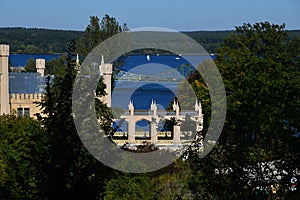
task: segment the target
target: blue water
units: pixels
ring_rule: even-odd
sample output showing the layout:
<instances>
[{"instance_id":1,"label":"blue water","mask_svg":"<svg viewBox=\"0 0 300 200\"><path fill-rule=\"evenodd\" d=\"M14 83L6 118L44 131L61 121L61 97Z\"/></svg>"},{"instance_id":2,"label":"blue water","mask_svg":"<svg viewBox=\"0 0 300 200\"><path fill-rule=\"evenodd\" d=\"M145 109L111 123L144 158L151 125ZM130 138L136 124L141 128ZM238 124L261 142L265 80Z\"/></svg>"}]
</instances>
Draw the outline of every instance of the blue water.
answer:
<instances>
[{"instance_id":1,"label":"blue water","mask_svg":"<svg viewBox=\"0 0 300 200\"><path fill-rule=\"evenodd\" d=\"M154 82L156 83L148 82L144 82L138 81L134 82L130 81L117 81L114 89L112 93L112 106L121 108L127 110L128 108L129 101L132 100L136 110L149 110L151 105L152 99L156 101L157 104L159 104L159 109L166 109L174 98L176 94L177 90L178 83L174 82Z\"/></svg>"},{"instance_id":2,"label":"blue water","mask_svg":"<svg viewBox=\"0 0 300 200\"><path fill-rule=\"evenodd\" d=\"M112 107L118 107L124 109L126 112L128 109L128 105L130 100L132 100L135 108L135 110L150 110L150 107L152 100L156 101L158 110L165 110L169 107L172 100L176 97L178 82L164 82L154 81L150 82L136 81L115 81L114 88L112 94ZM167 55L161 56L156 55L152 55L147 60L147 55L132 55L134 56L129 56L125 59L125 63L120 67L121 70L133 73L146 75L149 74L157 74L161 73L166 72L171 69L177 68L183 66L191 65L193 69L195 68L205 60L213 58L210 56L189 56ZM137 128L148 130L149 128L149 122L145 121L141 121L136 124ZM122 126L119 130L126 130L126 126Z\"/></svg>"},{"instance_id":3,"label":"blue water","mask_svg":"<svg viewBox=\"0 0 300 200\"><path fill-rule=\"evenodd\" d=\"M216 56L204 55L196 55L198 56L192 55L186 55L182 56L176 55L149 55L149 60L147 59L147 55L132 55L126 57L125 62L121 67L121 70L126 71L132 70L132 69L137 67L138 66L152 64L150 65L156 64L163 65L169 67L174 68L186 65L192 65L194 69L195 68L205 60L210 59L214 59L215 57ZM150 73L153 74L153 67L152 70L150 68L148 72L146 71L141 72L144 74ZM159 68L155 68L154 70L159 70Z\"/></svg>"},{"instance_id":4,"label":"blue water","mask_svg":"<svg viewBox=\"0 0 300 200\"><path fill-rule=\"evenodd\" d=\"M24 67L29 59L34 58L32 59L37 59L42 58L46 60L47 61L54 59L58 59L63 55L61 54L10 54L9 57L9 59L13 67Z\"/></svg>"},{"instance_id":5,"label":"blue water","mask_svg":"<svg viewBox=\"0 0 300 200\"><path fill-rule=\"evenodd\" d=\"M164 82L154 81L150 82L132 81L115 81L115 87L112 93L112 105L119 108L127 109L128 104L130 100L133 100L136 109L149 110L152 99L156 100L157 104L163 105L163 108L167 108L176 95L178 84L177 82ZM129 72L139 74L158 74L169 71L171 69L178 68L178 66L185 66L190 65L194 69L205 60L215 58L208 55L202 56L197 56L189 55L185 56L173 55L149 55L149 57L146 55L131 55L126 58L123 65L119 69Z\"/></svg>"}]
</instances>

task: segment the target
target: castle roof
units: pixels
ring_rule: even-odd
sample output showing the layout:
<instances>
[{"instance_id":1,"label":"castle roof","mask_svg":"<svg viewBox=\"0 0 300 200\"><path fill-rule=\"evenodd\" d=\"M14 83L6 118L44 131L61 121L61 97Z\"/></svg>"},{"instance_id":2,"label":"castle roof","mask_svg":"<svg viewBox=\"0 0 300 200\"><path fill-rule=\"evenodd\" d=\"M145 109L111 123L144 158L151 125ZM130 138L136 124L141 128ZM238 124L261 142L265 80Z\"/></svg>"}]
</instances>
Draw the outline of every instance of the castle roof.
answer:
<instances>
[{"instance_id":1,"label":"castle roof","mask_svg":"<svg viewBox=\"0 0 300 200\"><path fill-rule=\"evenodd\" d=\"M12 72L14 73L9 73L9 93L25 94L40 93L45 93L45 90L47 77L40 77L42 76L38 73L18 73Z\"/></svg>"}]
</instances>

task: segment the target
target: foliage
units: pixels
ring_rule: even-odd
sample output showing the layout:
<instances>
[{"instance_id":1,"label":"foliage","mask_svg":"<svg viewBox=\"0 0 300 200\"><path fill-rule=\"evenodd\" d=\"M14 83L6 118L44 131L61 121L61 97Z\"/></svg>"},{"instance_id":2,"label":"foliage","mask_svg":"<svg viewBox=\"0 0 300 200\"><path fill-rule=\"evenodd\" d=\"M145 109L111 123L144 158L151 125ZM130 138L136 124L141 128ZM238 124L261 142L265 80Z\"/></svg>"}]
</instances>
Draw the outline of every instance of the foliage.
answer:
<instances>
[{"instance_id":1,"label":"foliage","mask_svg":"<svg viewBox=\"0 0 300 200\"><path fill-rule=\"evenodd\" d=\"M45 170L47 174L46 195L47 199L70 198L95 199L100 194L104 192L103 189L104 180L112 175L113 171L96 160L85 148L78 135L74 122L72 111L72 91L75 78L79 69L76 63L75 53L76 49L76 44L74 40L69 44L68 51L68 56L46 63L47 73L55 74L55 78L51 84L49 76L46 89L46 95L42 102L39 104L43 110L44 117L38 116L44 126L48 136L47 141L48 155L45 155L48 160L48 164ZM90 50L96 46L98 42L105 39L103 35L106 34L105 37L111 36L121 30L115 19L106 15L99 25L97 17L91 17L91 23L87 28L85 34L82 38L83 43L77 45L86 50ZM84 107L87 100L90 96L95 102L95 108L97 115L97 119L96 123L100 122L102 128L108 135L112 133L112 114L109 108L101 101L101 97L105 94L103 81L101 78L96 89L96 95L93 93L78 106ZM89 138L90 141L97 143L97 140L101 140L104 136L86 133L83 138ZM98 152L103 147L96 147ZM99 137L92 139L88 137Z\"/></svg>"},{"instance_id":2,"label":"foliage","mask_svg":"<svg viewBox=\"0 0 300 200\"><path fill-rule=\"evenodd\" d=\"M295 138L291 137L299 128L299 110L300 106L299 91L299 67L300 41L294 38L290 38L287 31L284 31L284 25L272 25L267 22L253 24L245 24L235 29L230 38L225 39L218 51L217 59L215 61L222 75L226 90L227 100L227 115L224 129L217 146L207 157L201 160L194 159L195 164L194 171L196 175L190 179L189 187L195 195L200 195L198 187L203 188L214 198L228 197L232 199L247 198L253 198L257 187L266 187L270 188L272 184L278 184L280 189L274 194L268 193L267 198L287 198L290 194L287 189L286 185L289 179L294 175L294 171L298 166L296 161L299 156L295 151L299 146L299 142L291 143ZM206 92L207 88L202 78L198 74L193 74L190 80L202 102L209 102L209 97ZM209 125L205 122L204 126Z\"/></svg>"},{"instance_id":3,"label":"foliage","mask_svg":"<svg viewBox=\"0 0 300 200\"><path fill-rule=\"evenodd\" d=\"M57 53L61 53L66 51L65 47L67 46L68 42L72 39L76 39L83 33L80 31L54 30L46 29L28 28L0 28L0 43L9 44L11 53L28 54L34 54Z\"/></svg>"},{"instance_id":4,"label":"foliage","mask_svg":"<svg viewBox=\"0 0 300 200\"><path fill-rule=\"evenodd\" d=\"M285 121L288 121L291 126L295 127L299 127L299 116L300 100L298 95L296 95L299 90L299 57L300 51L299 44L299 40L289 40L287 33L284 29L284 25L272 25L267 22L253 25L245 24L241 27L237 27L237 33L225 41L219 52L216 62L224 79L227 94L228 104L228 116L229 120L225 128L239 135L244 134L250 136L254 133L257 134L270 134L278 138L292 133L285 129Z\"/></svg>"},{"instance_id":5,"label":"foliage","mask_svg":"<svg viewBox=\"0 0 300 200\"><path fill-rule=\"evenodd\" d=\"M149 199L149 200L154 198L154 194L152 190L150 182L150 178L145 175L133 175L127 174L123 175L119 174L115 179L111 179L107 184L106 187L106 194L104 199L107 200L119 200L140 199Z\"/></svg>"},{"instance_id":6,"label":"foliage","mask_svg":"<svg viewBox=\"0 0 300 200\"><path fill-rule=\"evenodd\" d=\"M181 199L193 199L193 195L189 191L186 186L188 178L191 176L189 163L179 160L175 163L159 171L146 174L132 174L120 173L114 178L106 182L106 193L105 200L116 199Z\"/></svg>"},{"instance_id":7,"label":"foliage","mask_svg":"<svg viewBox=\"0 0 300 200\"><path fill-rule=\"evenodd\" d=\"M84 147L77 133L74 123L72 113L72 89L76 74L76 62L74 53L76 46L76 42L72 41L69 46L66 60L66 64L61 66L60 72L56 76L52 85L51 86L48 80L46 91L47 91L46 96L40 105L43 109L43 114L47 116L45 117L38 116L41 119L48 137L47 140L48 156L47 154L48 164L45 170L47 174L46 195L48 199L69 198L95 199L101 190L104 179L110 176L111 171L96 160Z\"/></svg>"},{"instance_id":8,"label":"foliage","mask_svg":"<svg viewBox=\"0 0 300 200\"><path fill-rule=\"evenodd\" d=\"M65 65L66 57L64 54L63 56L62 56L58 59L54 59L47 61L46 60L45 69L45 74L57 75L62 73L62 71L64 68L65 67L61 67Z\"/></svg>"},{"instance_id":9,"label":"foliage","mask_svg":"<svg viewBox=\"0 0 300 200\"><path fill-rule=\"evenodd\" d=\"M90 23L85 30L83 35L78 39L78 48L79 54L85 57L91 50L103 41L114 35L123 31L124 31L128 30L127 25L123 23L123 26L119 25L119 24L114 17L110 17L110 16L106 14L102 19L100 23L99 22L99 18L96 16L91 16L90 19Z\"/></svg>"},{"instance_id":10,"label":"foliage","mask_svg":"<svg viewBox=\"0 0 300 200\"><path fill-rule=\"evenodd\" d=\"M26 72L36 72L37 71L36 66L35 60L32 58L28 60L25 67Z\"/></svg>"},{"instance_id":11,"label":"foliage","mask_svg":"<svg viewBox=\"0 0 300 200\"><path fill-rule=\"evenodd\" d=\"M45 144L45 134L39 122L29 117L23 117L19 118L15 116L0 116L0 172L0 198L6 197L4 198L12 197L20 199L38 199L43 196L45 175L42 169L45 162L42 158L41 155L45 153L46 149Z\"/></svg>"},{"instance_id":12,"label":"foliage","mask_svg":"<svg viewBox=\"0 0 300 200\"><path fill-rule=\"evenodd\" d=\"M0 43L10 44L12 53L40 54L47 53L61 53L65 52L65 47L71 39L75 39L78 43L82 43L80 38L86 37L82 35L85 35L84 31L58 30L45 29L29 28L0 28ZM195 31L191 32L182 32L195 40L199 43L210 53L216 53L218 48L221 44L224 38L229 37L232 31ZM292 30L288 32L290 32L291 36L299 38L300 32L297 30ZM128 29L124 24L123 29Z\"/></svg>"},{"instance_id":13,"label":"foliage","mask_svg":"<svg viewBox=\"0 0 300 200\"><path fill-rule=\"evenodd\" d=\"M195 31L193 32L183 32L183 33L197 41L200 44L210 53L215 53L217 52L217 48L219 48L224 38L229 37L232 31Z\"/></svg>"}]
</instances>

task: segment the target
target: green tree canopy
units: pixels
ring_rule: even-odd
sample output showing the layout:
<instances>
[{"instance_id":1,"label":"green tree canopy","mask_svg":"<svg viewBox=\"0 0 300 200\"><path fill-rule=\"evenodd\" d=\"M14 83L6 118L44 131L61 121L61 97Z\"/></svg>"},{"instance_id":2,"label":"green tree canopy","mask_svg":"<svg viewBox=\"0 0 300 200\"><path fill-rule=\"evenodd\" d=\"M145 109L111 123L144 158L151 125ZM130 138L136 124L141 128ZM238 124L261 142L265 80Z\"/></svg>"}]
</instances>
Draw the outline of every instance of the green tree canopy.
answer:
<instances>
[{"instance_id":1,"label":"green tree canopy","mask_svg":"<svg viewBox=\"0 0 300 200\"><path fill-rule=\"evenodd\" d=\"M287 31L284 30L284 25L275 25L265 22L266 23L246 24L240 27L236 27L236 33L232 34L232 37L225 40L222 46L219 50L216 62L224 79L228 102L228 117L230 120L226 125L226 129L239 136L243 134L251 135L255 132L259 134L263 132L267 134L282 136L287 132L286 121L291 126L299 129L300 100L298 95L300 87L299 82L299 64L300 46L299 40L289 38Z\"/></svg>"},{"instance_id":2,"label":"green tree canopy","mask_svg":"<svg viewBox=\"0 0 300 200\"><path fill-rule=\"evenodd\" d=\"M76 48L76 44L73 40L69 46L65 64L61 65L59 71L56 72L56 76L52 85L48 76L46 91L46 95L42 102L39 104L43 110L44 117L38 116L44 126L47 137L46 145L48 150L46 157L48 161L45 171L47 175L46 190L46 195L48 199L70 198L94 199L102 192L103 188L104 180L110 176L112 171L94 158L85 148L80 139L75 126L72 111L72 94L73 86L77 72L76 65L76 56L73 54ZM97 113L104 119L110 116L106 109L103 113ZM100 97L105 91L98 91Z\"/></svg>"},{"instance_id":3,"label":"green tree canopy","mask_svg":"<svg viewBox=\"0 0 300 200\"><path fill-rule=\"evenodd\" d=\"M96 16L91 16L90 19L90 23L85 30L83 35L79 38L78 43L78 50L79 54L85 57L91 50L103 41L112 36L123 31L129 30L128 29L126 24L121 25L117 22L116 18L110 16L106 14L99 23L99 18Z\"/></svg>"},{"instance_id":4,"label":"green tree canopy","mask_svg":"<svg viewBox=\"0 0 300 200\"><path fill-rule=\"evenodd\" d=\"M63 67L65 64L66 56L64 55L62 56L58 59L54 59L47 61L46 60L45 69L45 74L57 75L62 73Z\"/></svg>"},{"instance_id":5,"label":"green tree canopy","mask_svg":"<svg viewBox=\"0 0 300 200\"><path fill-rule=\"evenodd\" d=\"M45 140L45 134L39 122L33 119L28 117L4 116L0 116L0 183L0 198L13 197L19 199L38 199L43 197L45 174L43 170L45 162L42 158L42 156L46 151L46 147L44 146Z\"/></svg>"},{"instance_id":6,"label":"green tree canopy","mask_svg":"<svg viewBox=\"0 0 300 200\"><path fill-rule=\"evenodd\" d=\"M25 66L26 73L27 72L36 72L37 71L36 66L35 60L32 58L30 58L27 62Z\"/></svg>"},{"instance_id":7,"label":"green tree canopy","mask_svg":"<svg viewBox=\"0 0 300 200\"><path fill-rule=\"evenodd\" d=\"M294 133L299 131L299 114L300 104L299 91L300 43L299 39L289 37L288 32L284 30L285 25L277 25L263 22L254 24L244 24L236 29L229 38L225 39L218 51L217 58L215 62L221 73L225 86L227 98L227 113L225 125L217 146L213 150L206 158L202 159L195 157L193 171L196 176L190 178L189 187L198 198L202 198L202 193L196 192L204 188L214 198L227 197L233 199L246 198L251 199L256 197L256 187L267 187L268 193L262 194L270 198L289 198L298 194L287 191L287 185L295 170L298 166L299 150L299 138L293 138ZM199 74L193 73L189 80L201 101L205 111L210 103L207 86ZM275 195L270 193L271 184L278 184L280 189ZM281 178L272 174L276 171L280 173ZM250 172L257 175L251 177ZM204 62L204 67L210 64ZM208 126L207 121L203 126ZM272 167L269 163L275 163ZM282 174L283 170L288 174Z\"/></svg>"}]
</instances>

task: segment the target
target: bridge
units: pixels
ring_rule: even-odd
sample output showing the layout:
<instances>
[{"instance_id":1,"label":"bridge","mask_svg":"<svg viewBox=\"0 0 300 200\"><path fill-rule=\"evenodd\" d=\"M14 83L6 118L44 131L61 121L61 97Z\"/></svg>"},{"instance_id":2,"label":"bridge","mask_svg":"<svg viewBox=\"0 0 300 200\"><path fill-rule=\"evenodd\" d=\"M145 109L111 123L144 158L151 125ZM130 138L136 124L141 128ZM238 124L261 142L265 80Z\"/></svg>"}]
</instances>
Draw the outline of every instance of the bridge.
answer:
<instances>
[{"instance_id":1,"label":"bridge","mask_svg":"<svg viewBox=\"0 0 300 200\"><path fill-rule=\"evenodd\" d=\"M146 74L138 74L125 71L121 70L117 70L114 74L113 76L115 80L130 81L153 81L172 82L179 82L186 78L187 77L195 70L193 66L191 65L182 65L180 66L176 66L178 67L160 73Z\"/></svg>"},{"instance_id":2,"label":"bridge","mask_svg":"<svg viewBox=\"0 0 300 200\"><path fill-rule=\"evenodd\" d=\"M178 145L189 142L193 141L195 139L191 133L193 132L199 132L203 130L203 117L201 103L197 101L196 102L194 111L180 111L180 108L178 102L173 101L173 111L165 112L157 110L157 106L156 102L152 100L151 106L149 111L134 110L134 106L131 100L128 106L128 112L123 113L119 118L114 120L124 120L127 124L127 132L122 131L114 135L114 140L120 147L126 143L133 144L139 144L139 140L143 140L155 145L159 144ZM159 121L164 120L171 120L172 117L176 122L173 127L173 137L167 137L169 133L158 132L158 125ZM136 129L135 124L141 120L148 120L150 128L149 132L143 132L142 137ZM195 130L189 130L185 133L181 131L181 123L187 120L187 115L190 115L190 119L195 123L195 127L191 126L190 128L195 128ZM162 138L164 141L160 141Z\"/></svg>"},{"instance_id":3,"label":"bridge","mask_svg":"<svg viewBox=\"0 0 300 200\"><path fill-rule=\"evenodd\" d=\"M113 121L121 120L127 123L127 131L125 132L116 133L116 136L112 138L118 146L126 144L133 145L138 145L140 141L145 141L155 145L181 145L196 139L182 132L187 132L187 127L181 127L182 123L188 119L185 117L189 115L189 120L196 125L189 128L188 132L201 132L203 129L203 116L201 104L197 99L194 110L184 111L180 111L179 102L174 100L173 105L173 110L166 112L157 109L157 104L153 99L149 111L137 110L136 111L132 101L129 102L128 109L128 113L127 111ZM113 74L115 79L128 81L133 80L135 81L152 80L178 81L183 79L189 75L194 69L191 65L183 65L160 73L152 74L135 74L119 70ZM103 82L106 86L105 90L106 94L103 98L103 102L110 106L111 106L111 96L112 92L111 87L112 70L113 66L109 63L104 63L104 60L102 56L102 61L99 70L101 76L103 76ZM173 124L172 133L172 137L168 137L169 133L161 133L158 129L159 122L165 120L171 120L170 119L175 120L175 124ZM138 130L136 130L136 123L142 120L145 120L149 122L149 130L146 134L146 138L144 137L141 138ZM162 138L162 135L167 136Z\"/></svg>"}]
</instances>

